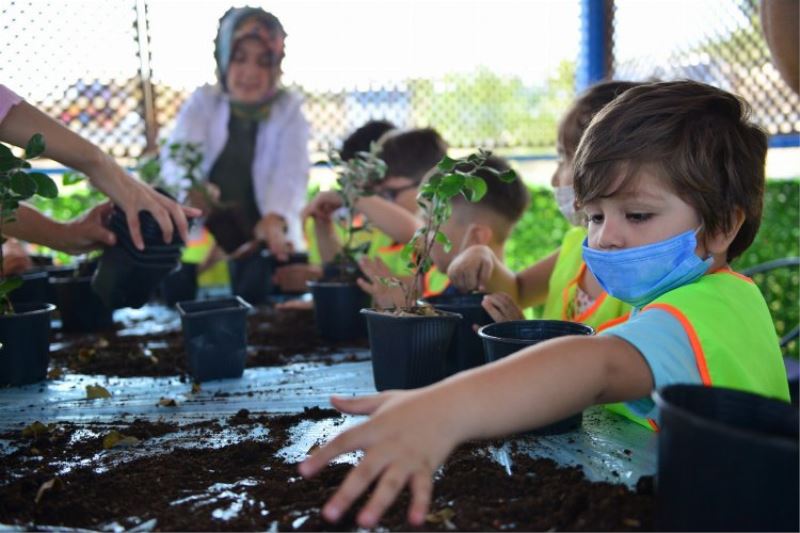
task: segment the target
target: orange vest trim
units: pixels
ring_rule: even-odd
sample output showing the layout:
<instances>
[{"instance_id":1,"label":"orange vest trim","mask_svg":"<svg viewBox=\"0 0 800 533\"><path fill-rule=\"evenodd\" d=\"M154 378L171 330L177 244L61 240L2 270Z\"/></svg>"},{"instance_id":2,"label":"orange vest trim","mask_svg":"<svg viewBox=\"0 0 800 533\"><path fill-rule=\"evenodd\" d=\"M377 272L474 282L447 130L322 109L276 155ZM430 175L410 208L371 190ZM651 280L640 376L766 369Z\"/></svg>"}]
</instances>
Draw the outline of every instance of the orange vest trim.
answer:
<instances>
[{"instance_id":1,"label":"orange vest trim","mask_svg":"<svg viewBox=\"0 0 800 533\"><path fill-rule=\"evenodd\" d=\"M582 262L577 274L566 286L562 292L562 319L566 321L578 322L582 322L596 312L603 303L608 295L608 293L604 291L598 296L590 307L578 315L572 318L567 317L567 309L569 309L569 292L572 287L577 285L582 278L587 268L586 263Z\"/></svg>"},{"instance_id":2,"label":"orange vest trim","mask_svg":"<svg viewBox=\"0 0 800 533\"><path fill-rule=\"evenodd\" d=\"M658 432L660 431L660 429L658 425L655 421L655 420L648 418L647 421L653 430L653 431Z\"/></svg>"},{"instance_id":3,"label":"orange vest trim","mask_svg":"<svg viewBox=\"0 0 800 533\"><path fill-rule=\"evenodd\" d=\"M744 275L734 271L728 266L717 269L709 274L726 273L734 276L740 279L749 283L754 284L754 281L750 278Z\"/></svg>"},{"instance_id":4,"label":"orange vest trim","mask_svg":"<svg viewBox=\"0 0 800 533\"><path fill-rule=\"evenodd\" d=\"M423 281L423 298L431 297L440 294L449 287L451 283L448 277L443 288L437 291L431 289L431 278L433 274L434 270L430 268L425 274Z\"/></svg>"},{"instance_id":5,"label":"orange vest trim","mask_svg":"<svg viewBox=\"0 0 800 533\"><path fill-rule=\"evenodd\" d=\"M643 311L650 309L660 309L669 313L679 321L686 332L693 350L696 362L703 384L710 387L712 384L703 349L696 332L693 326L681 311L672 305L658 303L660 304L651 304L644 307Z\"/></svg>"},{"instance_id":6,"label":"orange vest trim","mask_svg":"<svg viewBox=\"0 0 800 533\"><path fill-rule=\"evenodd\" d=\"M379 254L380 253L392 253L397 252L403 249L405 245L400 243L396 243L391 245L382 247L378 249Z\"/></svg>"},{"instance_id":7,"label":"orange vest trim","mask_svg":"<svg viewBox=\"0 0 800 533\"><path fill-rule=\"evenodd\" d=\"M187 244L189 247L193 246L197 246L201 245L210 244L211 240L210 232L206 229L202 227L202 230L197 238L189 240Z\"/></svg>"},{"instance_id":8,"label":"orange vest trim","mask_svg":"<svg viewBox=\"0 0 800 533\"><path fill-rule=\"evenodd\" d=\"M627 321L630 317L630 311L624 315L608 321L599 326L596 330L596 333L599 333L605 330L622 323Z\"/></svg>"}]
</instances>

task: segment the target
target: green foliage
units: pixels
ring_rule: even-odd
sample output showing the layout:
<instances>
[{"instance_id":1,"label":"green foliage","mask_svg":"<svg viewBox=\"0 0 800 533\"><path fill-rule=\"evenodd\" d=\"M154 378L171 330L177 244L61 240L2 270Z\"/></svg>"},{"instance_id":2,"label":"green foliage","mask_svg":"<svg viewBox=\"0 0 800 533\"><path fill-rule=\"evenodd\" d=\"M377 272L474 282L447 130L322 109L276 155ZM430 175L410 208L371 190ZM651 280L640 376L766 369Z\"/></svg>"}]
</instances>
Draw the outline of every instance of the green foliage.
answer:
<instances>
[{"instance_id":1,"label":"green foliage","mask_svg":"<svg viewBox=\"0 0 800 533\"><path fill-rule=\"evenodd\" d=\"M170 158L183 169L184 175L184 179L188 181L190 188L202 188L202 176L200 168L203 158L200 144L188 142L184 143L176 142L169 145Z\"/></svg>"},{"instance_id":2,"label":"green foliage","mask_svg":"<svg viewBox=\"0 0 800 533\"><path fill-rule=\"evenodd\" d=\"M761 227L752 246L739 258L733 262L733 268L739 270L775 259L800 256L800 180L767 181L764 211ZM514 271L519 271L533 264L556 250L570 225L560 214L551 189L543 187L533 187L531 191L531 204L506 244L507 265ZM796 269L787 268L753 277L767 300L779 335L783 336L800 323L798 304L800 300L800 272ZM788 346L786 351L793 356L798 357L798 344L796 340Z\"/></svg>"},{"instance_id":3,"label":"green foliage","mask_svg":"<svg viewBox=\"0 0 800 533\"><path fill-rule=\"evenodd\" d=\"M54 182L45 174L27 171L32 167L28 160L38 157L45 151L45 142L43 136L37 133L32 136L26 145L25 152L22 158L17 158L8 146L0 144L0 245L5 241L3 234L3 226L15 219L15 214L20 202L38 196L51 199L57 197L58 189ZM21 284L21 279L17 278L6 279L3 270L3 260L2 247L0 246L0 312L6 314L14 310L7 295Z\"/></svg>"},{"instance_id":4,"label":"green foliage","mask_svg":"<svg viewBox=\"0 0 800 533\"><path fill-rule=\"evenodd\" d=\"M451 198L459 194L463 195L469 202L477 202L485 195L487 187L484 179L474 173L479 170L484 170L507 182L517 179L516 173L512 170L501 172L485 164L492 153L479 148L479 151L461 159L452 159L446 156L438 164L434 173L420 186L417 196L417 202L421 209L424 225L416 231L409 243L404 246L402 256L409 261L408 265L413 273L413 280L410 286L403 286L406 308L413 308L419 297L424 275L432 266L431 251L437 241L447 250L451 249L452 245L446 235L439 230L452 213Z\"/></svg>"},{"instance_id":5,"label":"green foliage","mask_svg":"<svg viewBox=\"0 0 800 533\"><path fill-rule=\"evenodd\" d=\"M409 84L412 97L413 123L433 126L454 146L471 146L493 142L506 146L555 146L555 137L558 121L574 98L575 62L563 61L552 76L541 86L526 85L520 78L496 74L484 67L472 73L450 73L437 80L414 80Z\"/></svg>"},{"instance_id":6,"label":"green foliage","mask_svg":"<svg viewBox=\"0 0 800 533\"><path fill-rule=\"evenodd\" d=\"M386 163L378 156L379 149L377 144L373 143L369 152L357 152L353 158L347 161L342 160L340 154L334 150L330 150L328 163L337 174L338 193L341 198L347 214L346 223L346 238L341 251L336 257L336 261L340 266L340 275L344 276L348 270L356 271L355 265L359 257L368 252L370 242L354 245L353 241L356 233L364 230L366 226L355 227L355 204L359 198L373 194L375 187L384 179L387 169Z\"/></svg>"}]
</instances>

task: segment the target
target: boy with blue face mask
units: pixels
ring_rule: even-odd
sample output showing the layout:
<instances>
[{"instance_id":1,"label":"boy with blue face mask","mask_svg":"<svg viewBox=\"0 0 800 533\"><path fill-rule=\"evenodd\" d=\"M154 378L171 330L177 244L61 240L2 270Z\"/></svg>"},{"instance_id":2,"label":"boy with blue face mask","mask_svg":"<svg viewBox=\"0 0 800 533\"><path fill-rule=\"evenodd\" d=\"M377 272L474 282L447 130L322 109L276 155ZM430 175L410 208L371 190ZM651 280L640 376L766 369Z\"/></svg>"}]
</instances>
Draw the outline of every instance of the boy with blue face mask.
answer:
<instances>
[{"instance_id":1,"label":"boy with blue face mask","mask_svg":"<svg viewBox=\"0 0 800 533\"><path fill-rule=\"evenodd\" d=\"M747 121L746 105L727 92L700 83L686 81L643 85L629 90L595 116L580 143L575 160L575 199L589 218L586 262L609 292L631 300L636 307L629 322L592 337L562 337L531 346L497 362L464 372L431 386L409 391L395 391L359 398L332 398L333 405L345 412L373 415L368 421L337 436L300 465L301 475L312 476L338 455L356 449L366 450L363 459L322 509L323 517L335 522L373 482L378 482L366 506L356 515L360 527L373 527L406 483L412 495L407 519L413 525L423 525L431 498L433 474L459 442L496 437L547 425L595 404L622 401L643 415L654 416L648 397L655 388L678 382L735 388L789 401L789 392L777 338L766 303L752 281L732 271L727 264L751 244L761 221L767 141L764 133ZM631 259L657 265L657 274L630 265ZM617 276L615 269L626 269L626 277Z\"/></svg>"},{"instance_id":2,"label":"boy with blue face mask","mask_svg":"<svg viewBox=\"0 0 800 533\"><path fill-rule=\"evenodd\" d=\"M558 249L528 268L516 273L507 268L501 259L487 247L478 245L468 248L453 260L447 272L454 285L463 291L478 290L489 293L481 303L496 322L525 318L521 309L544 304L542 319L564 320L588 324L598 331L610 326L630 312L629 305L609 295L587 269L582 257L581 246L587 231L583 213L576 211L573 184L573 160L581 137L593 117L606 105L630 88L640 84L626 81L609 81L600 83L590 88L575 101L559 124L557 139L559 162L551 181L560 212L574 226L566 232Z\"/></svg>"}]
</instances>

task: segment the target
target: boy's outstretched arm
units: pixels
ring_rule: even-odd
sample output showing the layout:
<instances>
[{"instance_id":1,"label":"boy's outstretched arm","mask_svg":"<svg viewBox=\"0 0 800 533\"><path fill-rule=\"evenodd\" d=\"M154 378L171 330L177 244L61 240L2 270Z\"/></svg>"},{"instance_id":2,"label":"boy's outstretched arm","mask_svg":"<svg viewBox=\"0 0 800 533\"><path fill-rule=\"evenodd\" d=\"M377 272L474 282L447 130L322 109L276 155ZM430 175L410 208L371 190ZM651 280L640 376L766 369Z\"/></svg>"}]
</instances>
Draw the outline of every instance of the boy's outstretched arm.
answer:
<instances>
[{"instance_id":1,"label":"boy's outstretched arm","mask_svg":"<svg viewBox=\"0 0 800 533\"><path fill-rule=\"evenodd\" d=\"M404 244L410 241L418 228L422 226L422 221L398 204L377 196L368 196L357 199L356 208L367 217L370 222L396 242Z\"/></svg>"},{"instance_id":2,"label":"boy's outstretched arm","mask_svg":"<svg viewBox=\"0 0 800 533\"><path fill-rule=\"evenodd\" d=\"M552 340L521 351L498 362L457 375L437 384L411 391L393 391L377 395L352 399L333 398L332 403L343 412L372 415L368 421L337 436L300 465L299 470L304 477L312 477L337 455L360 449L366 451L363 459L350 472L342 485L325 505L322 512L327 520L336 521L375 480L377 485L368 502L357 516L358 525L372 528L407 484L412 496L407 518L412 525L423 525L432 496L432 475L456 445L467 440L502 436L552 423L594 404L637 399L647 396L654 385L648 365L636 349L625 341L612 336L570 337Z\"/></svg>"},{"instance_id":3,"label":"boy's outstretched arm","mask_svg":"<svg viewBox=\"0 0 800 533\"><path fill-rule=\"evenodd\" d=\"M452 283L462 291L480 290L491 293L501 292L508 294L519 307L524 308L543 303L547 296L549 280L558 257L557 250L535 264L516 274L507 267L487 245L475 245L469 247L453 259L447 273Z\"/></svg>"}]
</instances>

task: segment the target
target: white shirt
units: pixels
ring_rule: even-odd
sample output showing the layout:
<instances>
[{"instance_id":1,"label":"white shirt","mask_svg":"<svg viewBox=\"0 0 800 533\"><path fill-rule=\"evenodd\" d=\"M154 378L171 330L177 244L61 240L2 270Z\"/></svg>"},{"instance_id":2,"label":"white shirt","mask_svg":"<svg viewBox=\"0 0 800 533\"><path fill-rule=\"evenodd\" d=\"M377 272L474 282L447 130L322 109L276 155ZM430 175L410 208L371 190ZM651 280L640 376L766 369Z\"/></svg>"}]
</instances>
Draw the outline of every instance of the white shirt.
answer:
<instances>
[{"instance_id":1,"label":"white shirt","mask_svg":"<svg viewBox=\"0 0 800 533\"><path fill-rule=\"evenodd\" d=\"M297 251L305 248L300 217L300 213L306 201L309 167L308 143L309 139L309 125L301 109L303 99L297 94L285 90L273 103L268 120L261 122L257 131L255 154L252 166L253 187L256 204L262 216L273 213L283 216L288 223L288 237ZM216 86L206 85L197 89L183 105L177 117L175 126L161 154L162 176L167 184L185 189L189 186L183 182L182 170L169 157L169 145L176 142L199 144L204 157L201 166L202 176L207 180L214 164L222 152L228 140L228 125L230 114L229 97Z\"/></svg>"}]
</instances>

